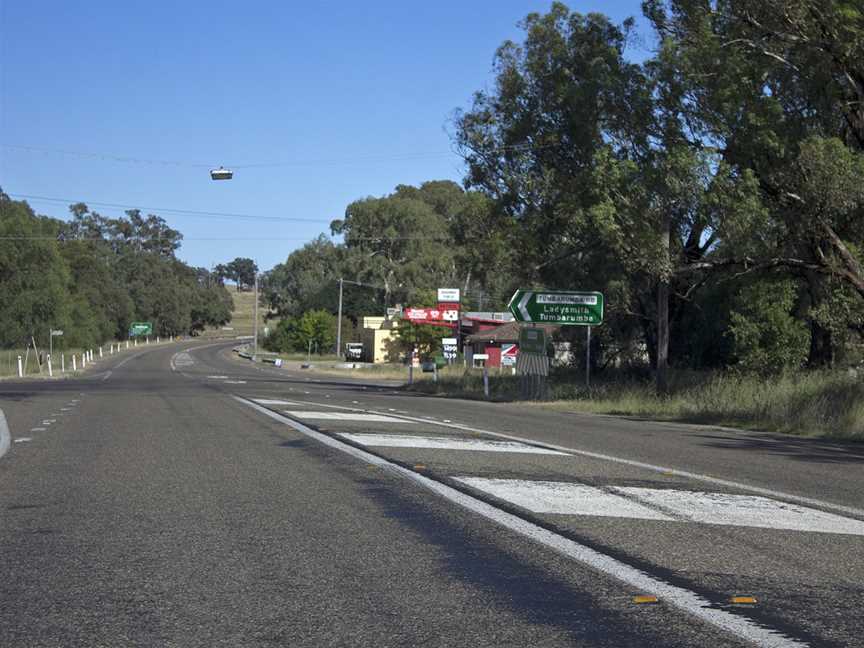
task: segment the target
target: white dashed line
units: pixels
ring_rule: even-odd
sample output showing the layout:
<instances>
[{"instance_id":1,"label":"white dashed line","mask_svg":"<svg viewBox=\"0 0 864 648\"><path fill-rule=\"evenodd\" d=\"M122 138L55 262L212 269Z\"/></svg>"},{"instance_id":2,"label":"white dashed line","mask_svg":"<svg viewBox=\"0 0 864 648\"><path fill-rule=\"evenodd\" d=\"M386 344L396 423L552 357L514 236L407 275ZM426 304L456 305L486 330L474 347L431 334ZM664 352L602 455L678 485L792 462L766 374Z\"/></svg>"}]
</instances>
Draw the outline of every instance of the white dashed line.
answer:
<instances>
[{"instance_id":1,"label":"white dashed line","mask_svg":"<svg viewBox=\"0 0 864 648\"><path fill-rule=\"evenodd\" d=\"M16 439L12 442L17 443L21 443L28 442L32 441L32 438L28 437L21 437Z\"/></svg>"},{"instance_id":2,"label":"white dashed line","mask_svg":"<svg viewBox=\"0 0 864 648\"><path fill-rule=\"evenodd\" d=\"M30 429L31 432L35 432L46 431L47 428L45 427L34 427Z\"/></svg>"}]
</instances>

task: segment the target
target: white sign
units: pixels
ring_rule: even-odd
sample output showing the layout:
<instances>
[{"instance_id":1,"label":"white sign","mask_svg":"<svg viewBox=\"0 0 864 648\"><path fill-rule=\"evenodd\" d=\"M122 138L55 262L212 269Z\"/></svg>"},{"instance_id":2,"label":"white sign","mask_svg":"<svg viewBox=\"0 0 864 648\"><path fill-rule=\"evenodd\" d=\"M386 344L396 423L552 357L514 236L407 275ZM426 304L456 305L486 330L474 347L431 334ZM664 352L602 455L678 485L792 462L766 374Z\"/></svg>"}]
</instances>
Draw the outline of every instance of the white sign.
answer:
<instances>
[{"instance_id":1,"label":"white sign","mask_svg":"<svg viewBox=\"0 0 864 648\"><path fill-rule=\"evenodd\" d=\"M438 302L445 303L456 303L460 302L460 290L457 288L440 288L437 290Z\"/></svg>"},{"instance_id":2,"label":"white sign","mask_svg":"<svg viewBox=\"0 0 864 648\"><path fill-rule=\"evenodd\" d=\"M446 346L448 345L452 345L454 346L458 344L458 342L456 338L443 338L442 340L442 344Z\"/></svg>"},{"instance_id":3,"label":"white sign","mask_svg":"<svg viewBox=\"0 0 864 648\"><path fill-rule=\"evenodd\" d=\"M443 310L442 313L442 319L445 321L457 321L459 318L459 310Z\"/></svg>"},{"instance_id":4,"label":"white sign","mask_svg":"<svg viewBox=\"0 0 864 648\"><path fill-rule=\"evenodd\" d=\"M489 357L488 354L474 354L473 356L473 360L488 360Z\"/></svg>"},{"instance_id":5,"label":"white sign","mask_svg":"<svg viewBox=\"0 0 864 648\"><path fill-rule=\"evenodd\" d=\"M597 295L560 294L548 294L538 293L536 297L536 303L541 304L555 304L578 305L597 305L598 301Z\"/></svg>"},{"instance_id":6,"label":"white sign","mask_svg":"<svg viewBox=\"0 0 864 648\"><path fill-rule=\"evenodd\" d=\"M51 334L52 338L54 336L63 336L64 332L63 330L52 330L50 334Z\"/></svg>"}]
</instances>

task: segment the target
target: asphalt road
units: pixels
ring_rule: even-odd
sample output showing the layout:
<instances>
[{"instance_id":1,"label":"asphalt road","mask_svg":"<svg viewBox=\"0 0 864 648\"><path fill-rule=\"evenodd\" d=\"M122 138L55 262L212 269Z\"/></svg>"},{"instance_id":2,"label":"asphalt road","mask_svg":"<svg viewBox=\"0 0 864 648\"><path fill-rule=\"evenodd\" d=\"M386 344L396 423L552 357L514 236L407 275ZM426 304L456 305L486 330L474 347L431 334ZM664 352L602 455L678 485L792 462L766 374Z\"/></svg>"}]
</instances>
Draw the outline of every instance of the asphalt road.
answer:
<instances>
[{"instance_id":1,"label":"asphalt road","mask_svg":"<svg viewBox=\"0 0 864 648\"><path fill-rule=\"evenodd\" d=\"M141 349L101 360L84 378L0 382L0 403L11 433L11 447L0 460L0 647L68 646L858 646L864 627L864 504L861 448L716 429L549 412L540 408L437 399L372 385L255 365L232 358L229 345L183 343ZM636 596L656 596L657 603L638 603ZM753 597L753 602L732 603L733 596Z\"/></svg>"}]
</instances>

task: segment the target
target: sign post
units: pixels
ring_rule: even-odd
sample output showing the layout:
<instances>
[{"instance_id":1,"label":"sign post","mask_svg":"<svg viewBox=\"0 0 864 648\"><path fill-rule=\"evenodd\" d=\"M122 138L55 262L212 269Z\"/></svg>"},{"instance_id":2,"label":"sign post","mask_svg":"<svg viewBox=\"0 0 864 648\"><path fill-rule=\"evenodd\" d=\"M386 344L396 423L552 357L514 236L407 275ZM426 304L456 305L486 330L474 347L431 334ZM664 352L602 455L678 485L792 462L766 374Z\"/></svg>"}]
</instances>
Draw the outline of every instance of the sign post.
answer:
<instances>
[{"instance_id":1,"label":"sign post","mask_svg":"<svg viewBox=\"0 0 864 648\"><path fill-rule=\"evenodd\" d=\"M49 355L53 354L53 337L63 336L64 332L63 330L59 330L50 329L49 332Z\"/></svg>"},{"instance_id":2,"label":"sign post","mask_svg":"<svg viewBox=\"0 0 864 648\"><path fill-rule=\"evenodd\" d=\"M591 327L602 324L604 315L604 296L598 292L556 291L531 290L521 289L516 291L507 306L517 322L541 323L570 326L586 326L586 390L590 390L591 334ZM538 373L532 366L531 359L539 360L540 353L539 342L541 338L545 347L545 337L537 333L528 335L528 333L540 329L525 328L520 335L520 355L526 353L526 362L521 363L517 362L517 367L523 367L523 372L531 375Z\"/></svg>"}]
</instances>

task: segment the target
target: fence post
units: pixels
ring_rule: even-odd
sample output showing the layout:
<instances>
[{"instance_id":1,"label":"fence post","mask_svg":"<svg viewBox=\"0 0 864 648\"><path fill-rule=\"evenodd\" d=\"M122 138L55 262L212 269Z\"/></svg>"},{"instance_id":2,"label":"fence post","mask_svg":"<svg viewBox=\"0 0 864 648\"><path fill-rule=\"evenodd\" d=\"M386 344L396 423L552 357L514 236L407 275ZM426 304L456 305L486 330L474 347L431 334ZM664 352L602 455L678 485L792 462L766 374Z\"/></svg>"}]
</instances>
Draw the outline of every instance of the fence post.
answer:
<instances>
[{"instance_id":1,"label":"fence post","mask_svg":"<svg viewBox=\"0 0 864 648\"><path fill-rule=\"evenodd\" d=\"M51 356L49 353L47 356L47 363L48 373L49 377L53 377L52 363Z\"/></svg>"},{"instance_id":2,"label":"fence post","mask_svg":"<svg viewBox=\"0 0 864 648\"><path fill-rule=\"evenodd\" d=\"M73 372L77 372L77 362L75 354L73 354L72 359L72 368Z\"/></svg>"},{"instance_id":3,"label":"fence post","mask_svg":"<svg viewBox=\"0 0 864 648\"><path fill-rule=\"evenodd\" d=\"M65 353L61 353L61 373L65 373Z\"/></svg>"},{"instance_id":4,"label":"fence post","mask_svg":"<svg viewBox=\"0 0 864 648\"><path fill-rule=\"evenodd\" d=\"M18 377L21 378L23 377L23 373L22 356L18 354L17 359L17 365Z\"/></svg>"}]
</instances>

